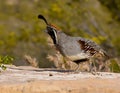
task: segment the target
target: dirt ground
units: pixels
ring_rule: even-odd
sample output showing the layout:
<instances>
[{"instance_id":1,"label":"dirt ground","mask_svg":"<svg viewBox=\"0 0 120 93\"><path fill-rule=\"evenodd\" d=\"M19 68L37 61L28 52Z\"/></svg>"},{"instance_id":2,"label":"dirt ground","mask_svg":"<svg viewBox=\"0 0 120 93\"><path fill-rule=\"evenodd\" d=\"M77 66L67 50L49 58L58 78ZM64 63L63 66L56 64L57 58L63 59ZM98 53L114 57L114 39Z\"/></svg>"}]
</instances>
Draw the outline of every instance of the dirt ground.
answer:
<instances>
[{"instance_id":1,"label":"dirt ground","mask_svg":"<svg viewBox=\"0 0 120 93\"><path fill-rule=\"evenodd\" d=\"M7 66L7 70L5 71L1 71L0 76L0 93L120 93L120 74L114 73L103 72L99 72L96 74L94 74L86 72L82 72L76 73L62 70L50 69L48 68L40 69L27 66L15 67L17 66Z\"/></svg>"}]
</instances>

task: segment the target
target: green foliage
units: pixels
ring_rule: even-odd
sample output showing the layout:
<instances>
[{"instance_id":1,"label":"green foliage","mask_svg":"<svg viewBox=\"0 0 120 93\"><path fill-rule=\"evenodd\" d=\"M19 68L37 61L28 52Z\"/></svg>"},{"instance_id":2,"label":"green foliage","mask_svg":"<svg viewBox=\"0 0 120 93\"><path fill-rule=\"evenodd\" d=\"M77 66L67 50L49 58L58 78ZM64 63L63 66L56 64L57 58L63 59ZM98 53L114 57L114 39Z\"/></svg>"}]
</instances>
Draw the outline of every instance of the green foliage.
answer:
<instances>
[{"instance_id":1,"label":"green foliage","mask_svg":"<svg viewBox=\"0 0 120 93\"><path fill-rule=\"evenodd\" d=\"M12 64L13 60L13 58L7 55L8 56L0 56L0 66L4 71L6 68L7 67L2 64Z\"/></svg>"},{"instance_id":2,"label":"green foliage","mask_svg":"<svg viewBox=\"0 0 120 93\"><path fill-rule=\"evenodd\" d=\"M2 70L6 70L6 66L5 66L2 64L0 64L0 68L2 68Z\"/></svg>"},{"instance_id":3,"label":"green foliage","mask_svg":"<svg viewBox=\"0 0 120 93\"><path fill-rule=\"evenodd\" d=\"M113 18L119 21L120 21L119 10L120 12L120 0L99 0L101 3L108 7L108 9L112 12Z\"/></svg>"},{"instance_id":4,"label":"green foliage","mask_svg":"<svg viewBox=\"0 0 120 93\"><path fill-rule=\"evenodd\" d=\"M46 59L47 54L49 53L53 53L52 49L48 47L47 42L47 36L44 31L46 27L46 26L43 21L37 19L38 14L42 14L46 17L49 22L51 22L59 27L66 33L73 36L80 36L94 40L97 43L101 45L106 48L107 51L113 51L113 47L114 45L117 50L120 50L119 37L120 31L119 32L120 27L120 23L113 19L113 16L110 15L114 12L112 12L116 6L112 5L111 1L114 1L112 0L64 0L64 3L59 0L21 0L23 1L17 0L0 0L0 53L3 55L11 55L15 57L15 63L13 64L20 65L24 65L24 64L22 59L25 54L28 54L38 59L40 63L40 67L52 67L51 63ZM113 7L113 10L108 11L107 7L100 5L104 3L99 3L99 1L103 2L107 2L108 3L103 5L109 5L109 7ZM120 4L119 0L114 0L117 5L117 10L120 10L119 6ZM116 52L120 55L120 51ZM111 46L112 44L112 48L110 48Z\"/></svg>"},{"instance_id":5,"label":"green foliage","mask_svg":"<svg viewBox=\"0 0 120 93\"><path fill-rule=\"evenodd\" d=\"M110 66L110 70L113 72L120 73L120 67L115 59L112 59L111 62Z\"/></svg>"}]
</instances>

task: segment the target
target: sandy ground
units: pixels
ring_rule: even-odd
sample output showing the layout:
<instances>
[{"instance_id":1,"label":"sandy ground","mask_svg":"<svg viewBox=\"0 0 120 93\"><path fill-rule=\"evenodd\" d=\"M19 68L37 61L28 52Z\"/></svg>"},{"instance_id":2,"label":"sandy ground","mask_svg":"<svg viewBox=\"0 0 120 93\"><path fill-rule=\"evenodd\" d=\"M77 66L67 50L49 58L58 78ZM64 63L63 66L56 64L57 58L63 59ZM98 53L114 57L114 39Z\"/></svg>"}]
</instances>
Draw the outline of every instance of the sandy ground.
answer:
<instances>
[{"instance_id":1,"label":"sandy ground","mask_svg":"<svg viewBox=\"0 0 120 93\"><path fill-rule=\"evenodd\" d=\"M120 74L114 73L103 72L99 72L96 74L95 75L91 73L85 72L73 73L75 72L70 72L62 70L49 69L49 68L44 69L40 69L27 66L20 67L12 66L6 66L8 67L6 71L2 71L0 74L0 93L49 93L47 92L52 93L120 93Z\"/></svg>"}]
</instances>

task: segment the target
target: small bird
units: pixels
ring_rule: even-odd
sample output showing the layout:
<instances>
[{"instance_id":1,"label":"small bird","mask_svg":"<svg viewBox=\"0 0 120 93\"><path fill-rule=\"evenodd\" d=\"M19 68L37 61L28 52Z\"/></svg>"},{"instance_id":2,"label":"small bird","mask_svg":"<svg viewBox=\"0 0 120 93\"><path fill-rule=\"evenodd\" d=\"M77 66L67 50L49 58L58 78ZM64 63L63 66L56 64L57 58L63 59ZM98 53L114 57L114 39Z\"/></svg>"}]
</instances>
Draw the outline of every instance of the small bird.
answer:
<instances>
[{"instance_id":1,"label":"small bird","mask_svg":"<svg viewBox=\"0 0 120 93\"><path fill-rule=\"evenodd\" d=\"M90 40L80 37L73 37L66 34L55 26L47 22L47 21L43 15L38 15L38 18L44 20L45 24L46 22L47 28L46 26L46 31L50 36L52 39L54 44L61 54L66 58L77 64L78 64L77 70L78 68L80 63L82 62L89 61L94 55L99 54L103 56L107 56L106 52L98 45L94 42Z\"/></svg>"}]
</instances>

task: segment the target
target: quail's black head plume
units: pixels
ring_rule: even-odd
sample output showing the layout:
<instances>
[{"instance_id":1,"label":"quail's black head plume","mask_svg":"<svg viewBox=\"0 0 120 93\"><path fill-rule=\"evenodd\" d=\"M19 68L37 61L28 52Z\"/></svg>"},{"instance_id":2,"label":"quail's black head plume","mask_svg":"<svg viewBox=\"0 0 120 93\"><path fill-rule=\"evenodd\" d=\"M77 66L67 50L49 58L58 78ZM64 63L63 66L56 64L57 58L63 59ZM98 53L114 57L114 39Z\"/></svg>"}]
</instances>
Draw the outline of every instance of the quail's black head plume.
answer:
<instances>
[{"instance_id":1,"label":"quail's black head plume","mask_svg":"<svg viewBox=\"0 0 120 93\"><path fill-rule=\"evenodd\" d=\"M48 26L48 23L44 16L42 15L38 15L38 16L39 19L43 19Z\"/></svg>"},{"instance_id":2,"label":"quail's black head plume","mask_svg":"<svg viewBox=\"0 0 120 93\"><path fill-rule=\"evenodd\" d=\"M60 30L60 28L50 23L48 23L48 22L44 16L40 14L39 16L38 14L38 18L44 20L44 21L48 27L54 28L58 30Z\"/></svg>"}]
</instances>

